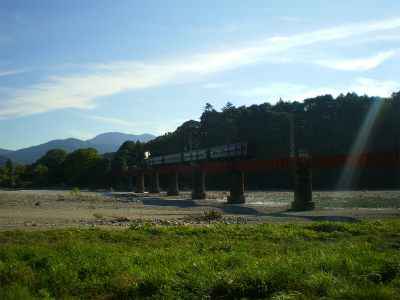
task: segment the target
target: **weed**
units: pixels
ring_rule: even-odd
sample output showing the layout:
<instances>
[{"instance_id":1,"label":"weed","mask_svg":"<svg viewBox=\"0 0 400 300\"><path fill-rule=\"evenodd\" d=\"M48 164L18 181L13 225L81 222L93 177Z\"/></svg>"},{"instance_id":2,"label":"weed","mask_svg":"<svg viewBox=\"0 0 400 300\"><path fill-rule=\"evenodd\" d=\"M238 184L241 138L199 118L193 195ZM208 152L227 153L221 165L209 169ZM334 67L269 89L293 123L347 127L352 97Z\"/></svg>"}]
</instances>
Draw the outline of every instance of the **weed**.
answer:
<instances>
[{"instance_id":1,"label":"weed","mask_svg":"<svg viewBox=\"0 0 400 300\"><path fill-rule=\"evenodd\" d=\"M57 196L58 200L62 201L66 200L66 196L62 194L58 193Z\"/></svg>"},{"instance_id":2,"label":"weed","mask_svg":"<svg viewBox=\"0 0 400 300\"><path fill-rule=\"evenodd\" d=\"M79 198L81 194L79 188L77 187L75 187L70 191L70 195L75 198Z\"/></svg>"},{"instance_id":3,"label":"weed","mask_svg":"<svg viewBox=\"0 0 400 300\"><path fill-rule=\"evenodd\" d=\"M204 218L207 220L213 220L220 219L222 217L220 212L214 209L210 209L212 210L205 211L204 214Z\"/></svg>"},{"instance_id":4,"label":"weed","mask_svg":"<svg viewBox=\"0 0 400 300\"><path fill-rule=\"evenodd\" d=\"M97 220L104 221L106 220L106 216L105 216L101 213L94 213L92 214Z\"/></svg>"}]
</instances>

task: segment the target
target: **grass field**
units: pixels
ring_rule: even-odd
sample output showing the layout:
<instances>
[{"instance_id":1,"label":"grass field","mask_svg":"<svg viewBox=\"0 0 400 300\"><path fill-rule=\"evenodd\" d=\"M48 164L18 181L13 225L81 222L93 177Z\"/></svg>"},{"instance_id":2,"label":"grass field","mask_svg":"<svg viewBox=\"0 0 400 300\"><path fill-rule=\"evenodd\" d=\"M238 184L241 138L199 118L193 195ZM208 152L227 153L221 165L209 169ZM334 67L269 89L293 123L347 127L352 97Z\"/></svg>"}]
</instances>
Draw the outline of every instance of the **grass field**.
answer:
<instances>
[{"instance_id":1,"label":"grass field","mask_svg":"<svg viewBox=\"0 0 400 300\"><path fill-rule=\"evenodd\" d=\"M0 232L0 299L254 299L400 299L400 219L382 222L338 223L318 222L308 225L285 224L281 225L263 224L256 227L219 225L211 227L174 226L132 225L128 230L80 229L71 229L28 232L19 230Z\"/></svg>"}]
</instances>

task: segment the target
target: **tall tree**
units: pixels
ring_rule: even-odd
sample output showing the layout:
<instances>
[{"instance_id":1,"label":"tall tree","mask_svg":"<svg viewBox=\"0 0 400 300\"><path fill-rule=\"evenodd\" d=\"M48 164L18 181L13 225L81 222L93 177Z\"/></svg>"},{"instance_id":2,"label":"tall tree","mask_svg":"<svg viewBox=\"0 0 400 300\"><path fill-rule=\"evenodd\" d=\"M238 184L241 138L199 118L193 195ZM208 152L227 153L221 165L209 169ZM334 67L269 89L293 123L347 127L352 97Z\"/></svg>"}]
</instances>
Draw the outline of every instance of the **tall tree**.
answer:
<instances>
[{"instance_id":1,"label":"tall tree","mask_svg":"<svg viewBox=\"0 0 400 300\"><path fill-rule=\"evenodd\" d=\"M89 184L93 184L97 183L102 180L102 177L106 175L109 159L102 156L98 154L96 149L89 148L87 149L80 149L73 152L67 155L66 158L62 164L63 173L64 177L70 185L85 186Z\"/></svg>"},{"instance_id":2,"label":"tall tree","mask_svg":"<svg viewBox=\"0 0 400 300\"><path fill-rule=\"evenodd\" d=\"M61 166L68 154L65 150L59 149L51 149L37 161L37 164L41 166L45 167L48 169L47 176L47 182L50 184L58 184L62 182Z\"/></svg>"},{"instance_id":3,"label":"tall tree","mask_svg":"<svg viewBox=\"0 0 400 300\"><path fill-rule=\"evenodd\" d=\"M126 170L133 167L134 163L133 161L133 157L132 157L134 152L135 146L136 145L134 141L125 141L118 150L112 162L112 167L111 165L112 170Z\"/></svg>"}]
</instances>

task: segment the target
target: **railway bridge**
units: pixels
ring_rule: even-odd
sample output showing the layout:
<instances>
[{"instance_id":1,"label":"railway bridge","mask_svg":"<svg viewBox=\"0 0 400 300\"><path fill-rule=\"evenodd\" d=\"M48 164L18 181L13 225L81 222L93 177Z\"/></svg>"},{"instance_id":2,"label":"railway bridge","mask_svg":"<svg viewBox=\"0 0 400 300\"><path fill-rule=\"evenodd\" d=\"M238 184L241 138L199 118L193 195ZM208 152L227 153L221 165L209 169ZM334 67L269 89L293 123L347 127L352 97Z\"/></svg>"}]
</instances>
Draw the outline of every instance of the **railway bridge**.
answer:
<instances>
[{"instance_id":1,"label":"railway bridge","mask_svg":"<svg viewBox=\"0 0 400 300\"><path fill-rule=\"evenodd\" d=\"M160 193L158 175L163 174L168 175L168 186L167 195L172 196L179 195L178 182L178 178L179 174L190 173L194 174L194 186L192 196L193 199L206 199L205 182L205 173L216 173L229 172L231 175L231 181L230 194L227 201L231 204L241 204L245 203L244 187L244 173L251 171L263 171L294 170L295 186L294 200L292 203L292 209L297 211L304 210L314 210L314 203L312 200L312 170L325 169L348 169L371 168L396 168L400 167L400 151L396 150L394 151L387 151L354 153L280 158L271 158L214 162L197 164L193 161L189 164L173 165L139 169L131 169L124 171L114 171L113 174L117 179L117 185L129 191L133 191L132 176L136 176L136 187L135 192L142 193L145 191L144 182L144 176L150 176L150 188L149 193ZM125 177L126 186L123 187L123 177Z\"/></svg>"}]
</instances>

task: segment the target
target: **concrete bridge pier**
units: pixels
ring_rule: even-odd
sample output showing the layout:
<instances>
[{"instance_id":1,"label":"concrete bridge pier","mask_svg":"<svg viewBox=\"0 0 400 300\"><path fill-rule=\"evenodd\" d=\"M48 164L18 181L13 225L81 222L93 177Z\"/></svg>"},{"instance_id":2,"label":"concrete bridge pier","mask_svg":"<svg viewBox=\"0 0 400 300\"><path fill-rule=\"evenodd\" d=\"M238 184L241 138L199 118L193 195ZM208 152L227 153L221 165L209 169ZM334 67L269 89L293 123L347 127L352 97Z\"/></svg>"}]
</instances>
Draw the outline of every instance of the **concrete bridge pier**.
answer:
<instances>
[{"instance_id":1,"label":"concrete bridge pier","mask_svg":"<svg viewBox=\"0 0 400 300\"><path fill-rule=\"evenodd\" d=\"M310 169L306 168L299 168L298 173L299 171L299 175L298 181L295 185L294 201L290 204L293 211L311 211L315 210L314 203L312 200L312 174Z\"/></svg>"},{"instance_id":2,"label":"concrete bridge pier","mask_svg":"<svg viewBox=\"0 0 400 300\"><path fill-rule=\"evenodd\" d=\"M116 178L116 190L124 190L123 177L122 175L117 175Z\"/></svg>"},{"instance_id":3,"label":"concrete bridge pier","mask_svg":"<svg viewBox=\"0 0 400 300\"><path fill-rule=\"evenodd\" d=\"M206 199L205 184L204 172L199 172L195 171L194 176L194 188L192 194L192 199Z\"/></svg>"},{"instance_id":4,"label":"concrete bridge pier","mask_svg":"<svg viewBox=\"0 0 400 300\"><path fill-rule=\"evenodd\" d=\"M150 193L160 193L159 183L158 174L156 173L151 173L150 176Z\"/></svg>"},{"instance_id":5,"label":"concrete bridge pier","mask_svg":"<svg viewBox=\"0 0 400 300\"><path fill-rule=\"evenodd\" d=\"M136 177L136 188L135 192L138 193L144 193L145 190L144 185L144 175L142 174L137 174Z\"/></svg>"},{"instance_id":6,"label":"concrete bridge pier","mask_svg":"<svg viewBox=\"0 0 400 300\"><path fill-rule=\"evenodd\" d=\"M128 192L133 191L134 191L133 185L132 182L132 175L126 175L126 189Z\"/></svg>"},{"instance_id":7,"label":"concrete bridge pier","mask_svg":"<svg viewBox=\"0 0 400 300\"><path fill-rule=\"evenodd\" d=\"M178 174L176 173L170 173L169 176L169 181L167 193L168 196L177 196L179 195L178 184Z\"/></svg>"},{"instance_id":8,"label":"concrete bridge pier","mask_svg":"<svg viewBox=\"0 0 400 300\"><path fill-rule=\"evenodd\" d=\"M231 178L231 183L230 196L228 196L228 204L243 204L247 201L245 201L244 190L244 172L242 171L236 171L232 173Z\"/></svg>"}]
</instances>

